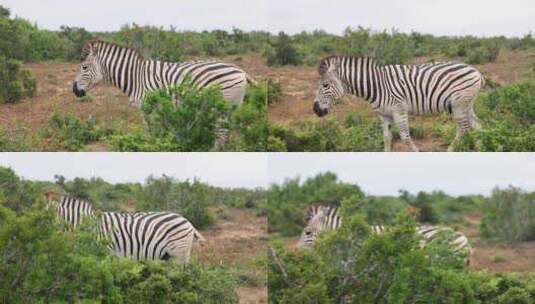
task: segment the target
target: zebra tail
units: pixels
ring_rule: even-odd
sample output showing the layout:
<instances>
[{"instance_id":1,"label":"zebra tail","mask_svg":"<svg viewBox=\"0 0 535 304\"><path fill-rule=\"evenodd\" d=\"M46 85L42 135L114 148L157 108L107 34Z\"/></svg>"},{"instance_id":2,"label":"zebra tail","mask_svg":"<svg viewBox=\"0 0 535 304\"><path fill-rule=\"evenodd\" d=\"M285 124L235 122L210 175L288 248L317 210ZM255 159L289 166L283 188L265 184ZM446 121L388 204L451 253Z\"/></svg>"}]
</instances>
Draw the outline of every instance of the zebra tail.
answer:
<instances>
[{"instance_id":1,"label":"zebra tail","mask_svg":"<svg viewBox=\"0 0 535 304\"><path fill-rule=\"evenodd\" d=\"M255 86L258 85L257 81L256 81L251 77L247 74L246 75L246 80L248 84L255 85Z\"/></svg>"},{"instance_id":2,"label":"zebra tail","mask_svg":"<svg viewBox=\"0 0 535 304\"><path fill-rule=\"evenodd\" d=\"M206 239L202 236L198 230L194 228L194 239L198 242L200 246L204 246L206 243Z\"/></svg>"}]
</instances>

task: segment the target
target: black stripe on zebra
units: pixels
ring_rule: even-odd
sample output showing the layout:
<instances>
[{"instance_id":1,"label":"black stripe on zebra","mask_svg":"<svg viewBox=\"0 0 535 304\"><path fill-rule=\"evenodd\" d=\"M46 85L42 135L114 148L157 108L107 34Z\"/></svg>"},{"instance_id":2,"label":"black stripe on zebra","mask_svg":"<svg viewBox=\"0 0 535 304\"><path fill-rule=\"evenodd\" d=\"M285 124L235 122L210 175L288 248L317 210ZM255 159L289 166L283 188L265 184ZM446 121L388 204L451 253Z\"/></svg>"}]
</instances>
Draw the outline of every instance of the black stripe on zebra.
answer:
<instances>
[{"instance_id":1,"label":"black stripe on zebra","mask_svg":"<svg viewBox=\"0 0 535 304\"><path fill-rule=\"evenodd\" d=\"M53 199L48 202L48 204L54 207L57 215L60 219L64 220L69 223L72 227L76 227L82 223L82 219L87 216L92 216L94 213L92 205L89 201L80 199L68 195L60 197L59 201L53 200Z\"/></svg>"},{"instance_id":2,"label":"black stripe on zebra","mask_svg":"<svg viewBox=\"0 0 535 304\"><path fill-rule=\"evenodd\" d=\"M318 86L313 108L314 112L320 117L328 114L332 106L336 103L346 94L350 94L361 97L369 102L374 110L382 119L386 152L390 151L392 136L390 128L393 123L400 129L400 137L409 144L414 151L418 150L410 138L408 118L409 113L418 115L439 113L446 111L451 112L458 125L457 136L450 146L451 150L467 130L480 128L479 121L473 110L473 101L485 83L483 77L477 69L467 64L454 62L440 63L430 63L419 65L379 65L374 59L363 57L341 56L331 56L321 60L319 67L320 80Z\"/></svg>"}]
</instances>

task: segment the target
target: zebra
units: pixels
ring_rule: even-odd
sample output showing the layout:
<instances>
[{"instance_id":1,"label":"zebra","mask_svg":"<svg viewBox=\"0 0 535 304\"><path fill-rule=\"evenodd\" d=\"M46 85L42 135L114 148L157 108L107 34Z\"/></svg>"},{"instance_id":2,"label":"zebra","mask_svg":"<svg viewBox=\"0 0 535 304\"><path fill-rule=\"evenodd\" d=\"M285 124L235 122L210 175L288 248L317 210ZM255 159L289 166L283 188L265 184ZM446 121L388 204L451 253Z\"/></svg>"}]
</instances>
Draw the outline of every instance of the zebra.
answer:
<instances>
[{"instance_id":1,"label":"zebra","mask_svg":"<svg viewBox=\"0 0 535 304\"><path fill-rule=\"evenodd\" d=\"M73 83L73 93L78 97L82 97L100 82L104 80L112 84L126 94L129 98L129 104L140 108L143 100L149 93L158 89L162 89L181 84L187 77L191 77L192 84L199 88L203 88L214 85L220 87L222 94L226 101L236 104L242 104L245 97L247 87L249 83L256 83L245 71L235 65L215 60L203 60L180 62L165 62L156 60L146 59L136 50L100 40L91 40L84 45L82 52L83 61ZM220 148L226 140L226 130L222 130L222 127L216 126L218 142L216 142L216 148ZM225 121L220 121L217 125L222 125ZM179 101L175 103L179 105Z\"/></svg>"},{"instance_id":2,"label":"zebra","mask_svg":"<svg viewBox=\"0 0 535 304\"><path fill-rule=\"evenodd\" d=\"M92 204L88 201L84 200L71 196L65 195L58 198L57 194L50 192L46 192L45 195L47 203L47 208L54 208L56 214L59 219L63 220L69 224L68 228L69 227L75 228L81 224L84 217L90 217L95 215L94 210Z\"/></svg>"},{"instance_id":3,"label":"zebra","mask_svg":"<svg viewBox=\"0 0 535 304\"><path fill-rule=\"evenodd\" d=\"M475 98L485 83L482 74L475 68L469 65L455 62L433 63L418 65L379 65L373 58L346 56L329 56L320 61L318 70L320 78L313 107L315 114L320 117L325 116L333 105L337 103L346 94L351 94L363 98L369 102L382 121L383 129L384 151L389 152L392 148L392 133L391 128L393 124L399 128L400 138L414 151L419 151L410 135L408 113L419 115L447 112L451 113L458 126L456 136L449 146L447 151L453 151L458 143L466 132L472 129L477 130L481 129L481 124L473 109Z\"/></svg>"},{"instance_id":4,"label":"zebra","mask_svg":"<svg viewBox=\"0 0 535 304\"><path fill-rule=\"evenodd\" d=\"M311 205L307 210L307 222L298 243L298 247L305 248L311 248L319 234L323 232L337 229L341 227L342 223L342 218L339 212L339 208L335 206L315 205ZM449 233L453 235L449 242L450 248L454 254L458 254L466 257L466 264L468 265L472 250L471 246L466 236L461 232L455 231L451 228L442 226L422 225L417 227L416 233L422 237L420 244L422 247L432 243L432 242L445 233ZM371 228L372 233L381 234L387 231L387 227L380 225L372 225Z\"/></svg>"},{"instance_id":5,"label":"zebra","mask_svg":"<svg viewBox=\"0 0 535 304\"><path fill-rule=\"evenodd\" d=\"M109 239L108 247L112 254L121 257L129 257L138 260L168 260L172 258L177 260L182 263L189 263L191 252L194 240L202 244L206 242L204 238L187 219L175 213L169 212L151 212L129 213L106 212L102 214L101 223L101 235Z\"/></svg>"},{"instance_id":6,"label":"zebra","mask_svg":"<svg viewBox=\"0 0 535 304\"><path fill-rule=\"evenodd\" d=\"M182 263L189 263L193 242L198 241L200 245L207 243L205 239L187 219L175 213L169 212L138 212L134 213L102 212L93 209L92 204L88 201L68 196L62 196L58 203L50 194L45 194L50 203L57 205L56 212L58 217L67 221L74 228L82 222L82 218L87 217L97 218L99 222L98 239L108 241L108 248L111 254L121 257L126 257L138 260L164 260L175 259Z\"/></svg>"}]
</instances>

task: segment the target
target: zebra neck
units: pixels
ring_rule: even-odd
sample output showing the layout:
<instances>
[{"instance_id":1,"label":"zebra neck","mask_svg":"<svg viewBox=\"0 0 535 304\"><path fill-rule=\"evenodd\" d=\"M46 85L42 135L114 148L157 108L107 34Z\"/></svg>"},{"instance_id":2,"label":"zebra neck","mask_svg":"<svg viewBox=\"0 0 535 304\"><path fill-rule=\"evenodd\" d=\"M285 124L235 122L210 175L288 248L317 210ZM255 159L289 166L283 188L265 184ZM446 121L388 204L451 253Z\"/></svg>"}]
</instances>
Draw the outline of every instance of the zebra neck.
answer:
<instances>
[{"instance_id":1,"label":"zebra neck","mask_svg":"<svg viewBox=\"0 0 535 304\"><path fill-rule=\"evenodd\" d=\"M345 67L340 70L340 72L346 91L351 94L365 99L373 105L386 96L384 89L384 79L382 69L373 59L367 58L356 58L353 60L348 60Z\"/></svg>"},{"instance_id":2,"label":"zebra neck","mask_svg":"<svg viewBox=\"0 0 535 304\"><path fill-rule=\"evenodd\" d=\"M110 58L111 54L102 58L101 63L101 67L109 83L118 88L128 96L132 100L141 99L144 93L142 82L143 82L143 73L142 73L145 60L140 57L132 50L124 48L124 52L118 51L118 55Z\"/></svg>"}]
</instances>

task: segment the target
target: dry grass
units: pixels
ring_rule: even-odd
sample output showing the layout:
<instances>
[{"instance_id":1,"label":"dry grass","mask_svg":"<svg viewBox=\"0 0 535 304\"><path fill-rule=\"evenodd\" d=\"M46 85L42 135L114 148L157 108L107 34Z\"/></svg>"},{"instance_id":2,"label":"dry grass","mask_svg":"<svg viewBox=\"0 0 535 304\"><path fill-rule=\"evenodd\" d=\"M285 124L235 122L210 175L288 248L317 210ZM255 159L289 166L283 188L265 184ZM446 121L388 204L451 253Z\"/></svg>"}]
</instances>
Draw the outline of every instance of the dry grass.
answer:
<instances>
[{"instance_id":1,"label":"dry grass","mask_svg":"<svg viewBox=\"0 0 535 304\"><path fill-rule=\"evenodd\" d=\"M259 264L259 259L265 255L267 248L267 217L257 217L253 210L235 209L230 209L226 219L220 220L214 225L208 229L201 232L208 242L204 247L195 249L194 255L203 263L215 265L224 265L229 266L238 270L238 275L247 282L237 290L241 304L263 303L267 303L267 280L265 267Z\"/></svg>"}]
</instances>

